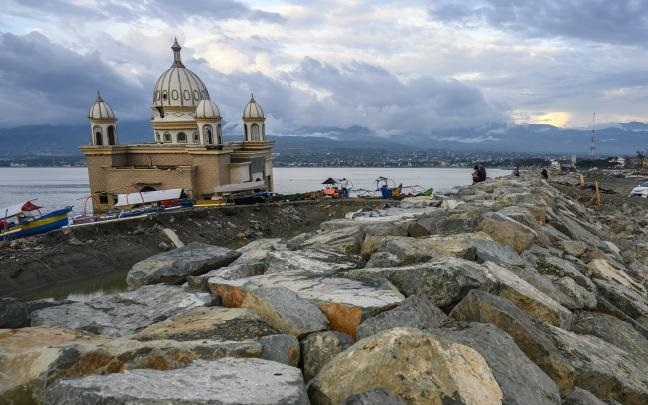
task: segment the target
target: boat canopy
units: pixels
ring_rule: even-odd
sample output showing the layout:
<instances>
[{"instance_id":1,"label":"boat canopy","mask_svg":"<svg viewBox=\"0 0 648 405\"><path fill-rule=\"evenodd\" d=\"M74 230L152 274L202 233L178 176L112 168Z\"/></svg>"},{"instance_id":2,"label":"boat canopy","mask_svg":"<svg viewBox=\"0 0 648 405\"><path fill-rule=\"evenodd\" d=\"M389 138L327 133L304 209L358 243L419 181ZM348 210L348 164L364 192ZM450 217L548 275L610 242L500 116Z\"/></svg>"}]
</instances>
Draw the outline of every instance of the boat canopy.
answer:
<instances>
[{"instance_id":1,"label":"boat canopy","mask_svg":"<svg viewBox=\"0 0 648 405\"><path fill-rule=\"evenodd\" d=\"M322 182L322 184L327 185L332 185L337 184L342 182L342 179L339 179L330 177L328 178Z\"/></svg>"},{"instance_id":2,"label":"boat canopy","mask_svg":"<svg viewBox=\"0 0 648 405\"><path fill-rule=\"evenodd\" d=\"M243 191L258 189L265 189L266 185L264 181L260 181L248 182L236 184L232 184L217 186L213 189L215 193L227 193Z\"/></svg>"},{"instance_id":3,"label":"boat canopy","mask_svg":"<svg viewBox=\"0 0 648 405\"><path fill-rule=\"evenodd\" d=\"M0 218L7 218L15 216L21 213L31 211L38 210L43 207L41 207L34 204L29 200L23 202L6 207L1 209L0 214Z\"/></svg>"},{"instance_id":4,"label":"boat canopy","mask_svg":"<svg viewBox=\"0 0 648 405\"><path fill-rule=\"evenodd\" d=\"M114 207L128 206L132 205L148 203L166 200L182 198L183 192L182 188L176 188L178 189L159 190L155 191L139 192L124 194L118 194L118 200Z\"/></svg>"}]
</instances>

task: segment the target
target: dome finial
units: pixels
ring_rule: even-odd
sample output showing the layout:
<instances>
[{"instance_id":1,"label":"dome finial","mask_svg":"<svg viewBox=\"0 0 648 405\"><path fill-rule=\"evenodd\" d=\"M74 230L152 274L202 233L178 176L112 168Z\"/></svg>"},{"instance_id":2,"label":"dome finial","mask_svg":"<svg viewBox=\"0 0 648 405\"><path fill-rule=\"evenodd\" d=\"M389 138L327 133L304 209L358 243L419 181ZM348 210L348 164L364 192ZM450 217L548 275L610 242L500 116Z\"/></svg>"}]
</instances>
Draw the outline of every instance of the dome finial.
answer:
<instances>
[{"instance_id":1,"label":"dome finial","mask_svg":"<svg viewBox=\"0 0 648 405\"><path fill-rule=\"evenodd\" d=\"M102 96L101 98L100 92L101 91L97 90L97 100L95 101L103 101Z\"/></svg>"},{"instance_id":2,"label":"dome finial","mask_svg":"<svg viewBox=\"0 0 648 405\"><path fill-rule=\"evenodd\" d=\"M173 52L174 56L174 61L172 67L184 67L183 63L182 63L180 55L181 47L178 43L176 38L174 38L174 42L171 48Z\"/></svg>"}]
</instances>

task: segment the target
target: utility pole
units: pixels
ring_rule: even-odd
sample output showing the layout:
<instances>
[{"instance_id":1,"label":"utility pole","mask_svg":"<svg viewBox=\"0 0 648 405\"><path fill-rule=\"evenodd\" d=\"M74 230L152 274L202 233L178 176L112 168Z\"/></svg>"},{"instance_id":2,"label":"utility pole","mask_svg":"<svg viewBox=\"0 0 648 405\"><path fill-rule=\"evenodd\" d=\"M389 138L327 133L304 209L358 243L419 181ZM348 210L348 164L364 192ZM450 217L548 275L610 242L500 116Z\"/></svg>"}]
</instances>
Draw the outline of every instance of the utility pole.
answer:
<instances>
[{"instance_id":1,"label":"utility pole","mask_svg":"<svg viewBox=\"0 0 648 405\"><path fill-rule=\"evenodd\" d=\"M590 160L594 160L596 156L596 143L595 122L595 112L593 113L592 124L591 140L590 147Z\"/></svg>"}]
</instances>

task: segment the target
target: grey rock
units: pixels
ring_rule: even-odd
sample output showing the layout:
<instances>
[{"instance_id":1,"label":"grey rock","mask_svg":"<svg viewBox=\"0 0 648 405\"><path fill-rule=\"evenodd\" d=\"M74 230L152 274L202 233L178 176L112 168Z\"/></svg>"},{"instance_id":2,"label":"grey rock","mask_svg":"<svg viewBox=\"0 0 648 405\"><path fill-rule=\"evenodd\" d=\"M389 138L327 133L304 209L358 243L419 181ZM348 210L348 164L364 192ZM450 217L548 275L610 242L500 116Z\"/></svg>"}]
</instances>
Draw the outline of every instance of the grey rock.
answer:
<instances>
[{"instance_id":1,"label":"grey rock","mask_svg":"<svg viewBox=\"0 0 648 405\"><path fill-rule=\"evenodd\" d=\"M315 235L310 238L305 240L298 244L299 248L317 248L331 250L344 254L358 254L364 238L365 234L361 226L351 226L320 233Z\"/></svg>"},{"instance_id":2,"label":"grey rock","mask_svg":"<svg viewBox=\"0 0 648 405\"><path fill-rule=\"evenodd\" d=\"M71 328L114 337L131 335L151 324L196 307L212 305L214 297L208 293L193 292L182 287L159 284L155 285L144 286L138 289L116 294L90 296L83 301L79 301L68 304L46 308L32 313L32 326L55 326Z\"/></svg>"},{"instance_id":3,"label":"grey rock","mask_svg":"<svg viewBox=\"0 0 648 405\"><path fill-rule=\"evenodd\" d=\"M359 257L353 258L336 252L319 249L305 249L301 250L290 251L286 250L269 252L265 263L266 267L265 273L270 274L288 272L292 272L301 274L322 275L332 275L340 271L352 269L360 267L364 263Z\"/></svg>"},{"instance_id":4,"label":"grey rock","mask_svg":"<svg viewBox=\"0 0 648 405\"><path fill-rule=\"evenodd\" d=\"M45 404L52 405L146 404L157 405L174 403L195 404L251 405L256 404L294 404L305 405L309 403L299 369L278 363L260 359L248 359L227 358L217 361L196 361L186 368L168 371L142 370L129 370L124 372L102 376L90 376L79 379L61 380L51 386L47 390Z\"/></svg>"},{"instance_id":5,"label":"grey rock","mask_svg":"<svg viewBox=\"0 0 648 405\"><path fill-rule=\"evenodd\" d=\"M483 267L476 263L461 259L450 258L416 265L393 268L368 268L349 271L345 275L352 278L375 277L382 277L387 279L400 291L407 296L413 295L429 298L434 305L442 308L453 305L460 301L473 288L495 289L496 285L495 279L487 275Z\"/></svg>"},{"instance_id":6,"label":"grey rock","mask_svg":"<svg viewBox=\"0 0 648 405\"><path fill-rule=\"evenodd\" d=\"M577 257L581 256L585 252L587 248L587 244L582 241L566 240L560 243L561 248L568 254Z\"/></svg>"},{"instance_id":7,"label":"grey rock","mask_svg":"<svg viewBox=\"0 0 648 405\"><path fill-rule=\"evenodd\" d=\"M240 256L240 252L225 248L197 242L192 242L180 248L158 254L143 260L133 265L127 276L127 282L130 287L137 287L147 284L163 283L174 284L183 284L188 276L202 274L211 270L228 265Z\"/></svg>"},{"instance_id":8,"label":"grey rock","mask_svg":"<svg viewBox=\"0 0 648 405\"><path fill-rule=\"evenodd\" d=\"M206 307L197 307L173 316L165 320L151 324L132 337L139 340L154 340L171 339L179 341L206 339L233 341L240 341L250 339L257 339L264 336L279 333L253 312L242 308Z\"/></svg>"},{"instance_id":9,"label":"grey rock","mask_svg":"<svg viewBox=\"0 0 648 405\"><path fill-rule=\"evenodd\" d=\"M571 363L575 369L576 382L578 386L589 391L602 400L617 400L626 404L643 404L648 403L648 371L643 362L637 362L635 356L624 351L597 337L588 335L579 335L548 325L547 329L556 346Z\"/></svg>"},{"instance_id":10,"label":"grey rock","mask_svg":"<svg viewBox=\"0 0 648 405\"><path fill-rule=\"evenodd\" d=\"M417 296L410 296L403 301L399 306L393 309L382 313L374 317L369 318L359 325L357 329L357 339L361 339L377 333L381 331L397 327L410 327L420 329L438 328L448 317L427 298L421 298Z\"/></svg>"},{"instance_id":11,"label":"grey rock","mask_svg":"<svg viewBox=\"0 0 648 405\"><path fill-rule=\"evenodd\" d=\"M279 249L281 240L282 239L276 238L270 239L260 239L253 241L236 250L242 254L235 261L230 264L234 265L239 265L251 263L264 262L267 256L268 252Z\"/></svg>"},{"instance_id":12,"label":"grey rock","mask_svg":"<svg viewBox=\"0 0 648 405\"><path fill-rule=\"evenodd\" d=\"M494 212L490 212L485 214L480 226L482 230L490 235L493 239L514 249L517 253L521 253L529 248L536 241L538 234L531 228L505 215Z\"/></svg>"},{"instance_id":13,"label":"grey rock","mask_svg":"<svg viewBox=\"0 0 648 405\"><path fill-rule=\"evenodd\" d=\"M562 405L606 405L606 403L602 401L589 391L582 389L578 387L574 387L574 388L570 390L563 394L563 400Z\"/></svg>"},{"instance_id":14,"label":"grey rock","mask_svg":"<svg viewBox=\"0 0 648 405\"><path fill-rule=\"evenodd\" d=\"M273 327L285 333L291 334L297 337L301 337L313 332L324 330L328 329L328 321L324 315L316 305L305 299L299 297L295 292L283 287L277 287L273 288L260 288L248 291L241 307L250 309L257 313L269 324Z\"/></svg>"},{"instance_id":15,"label":"grey rock","mask_svg":"<svg viewBox=\"0 0 648 405\"><path fill-rule=\"evenodd\" d=\"M344 333L331 331L326 331L314 333L309 335L300 342L301 350L304 380L307 382L317 375L321 368L336 355L351 346L354 342L352 337Z\"/></svg>"},{"instance_id":16,"label":"grey rock","mask_svg":"<svg viewBox=\"0 0 648 405\"><path fill-rule=\"evenodd\" d=\"M520 266L524 265L524 261L517 252L507 245L502 244L492 240L467 238L466 242L476 249L476 257L483 262L488 261L493 261L502 264L508 264L516 266Z\"/></svg>"},{"instance_id":17,"label":"grey rock","mask_svg":"<svg viewBox=\"0 0 648 405\"><path fill-rule=\"evenodd\" d=\"M382 241L376 251L392 253L399 259L402 264L412 264L450 257L455 257L470 260L475 260L475 249L462 239L454 236L430 236L422 238L417 238L393 236L386 236Z\"/></svg>"},{"instance_id":18,"label":"grey rock","mask_svg":"<svg viewBox=\"0 0 648 405\"><path fill-rule=\"evenodd\" d=\"M474 349L484 357L504 395L503 404L560 404L560 396L558 387L537 365L530 361L518 347L510 336L493 325L474 323L468 328L460 330L442 329L432 329L428 333L465 345Z\"/></svg>"},{"instance_id":19,"label":"grey rock","mask_svg":"<svg viewBox=\"0 0 648 405\"><path fill-rule=\"evenodd\" d=\"M5 328L19 328L29 326L30 322L29 310L27 304L15 298L8 297L6 298L0 298L0 329Z\"/></svg>"},{"instance_id":20,"label":"grey rock","mask_svg":"<svg viewBox=\"0 0 648 405\"><path fill-rule=\"evenodd\" d=\"M642 362L648 366L648 339L628 323L610 315L596 312L580 311L575 314L575 321L572 328L574 332L579 334L596 336L632 355L637 361Z\"/></svg>"},{"instance_id":21,"label":"grey rock","mask_svg":"<svg viewBox=\"0 0 648 405\"><path fill-rule=\"evenodd\" d=\"M349 397L344 401L343 405L374 405L378 404L383 405L405 405L406 403L401 399L393 394L389 391L383 388L374 388L360 394L356 394Z\"/></svg>"},{"instance_id":22,"label":"grey rock","mask_svg":"<svg viewBox=\"0 0 648 405\"><path fill-rule=\"evenodd\" d=\"M497 211L499 213L507 216L533 229L538 229L539 227L538 221L536 219L531 213L528 208L517 206L508 206ZM536 197L529 193L532 199ZM538 201L531 201L531 203L535 203Z\"/></svg>"},{"instance_id":23,"label":"grey rock","mask_svg":"<svg viewBox=\"0 0 648 405\"><path fill-rule=\"evenodd\" d=\"M285 364L290 366L297 367L300 359L300 343L293 335L285 334L275 334L261 337L257 340L263 347L260 358Z\"/></svg>"},{"instance_id":24,"label":"grey rock","mask_svg":"<svg viewBox=\"0 0 648 405\"><path fill-rule=\"evenodd\" d=\"M542 329L538 328L535 323L531 321L523 311L508 300L479 290L472 290L451 312L451 317L461 321L489 323L508 333L515 341L517 345L525 354L529 358L557 383L562 390L571 388L574 383L574 370L567 359L558 351L553 342Z\"/></svg>"},{"instance_id":25,"label":"grey rock","mask_svg":"<svg viewBox=\"0 0 648 405\"><path fill-rule=\"evenodd\" d=\"M229 280L244 278L264 274L266 266L264 262L246 262L239 264L230 264L229 266L213 270L203 274L194 276L187 276L187 282L189 287L195 289L208 290L207 281L210 277L218 277Z\"/></svg>"}]
</instances>

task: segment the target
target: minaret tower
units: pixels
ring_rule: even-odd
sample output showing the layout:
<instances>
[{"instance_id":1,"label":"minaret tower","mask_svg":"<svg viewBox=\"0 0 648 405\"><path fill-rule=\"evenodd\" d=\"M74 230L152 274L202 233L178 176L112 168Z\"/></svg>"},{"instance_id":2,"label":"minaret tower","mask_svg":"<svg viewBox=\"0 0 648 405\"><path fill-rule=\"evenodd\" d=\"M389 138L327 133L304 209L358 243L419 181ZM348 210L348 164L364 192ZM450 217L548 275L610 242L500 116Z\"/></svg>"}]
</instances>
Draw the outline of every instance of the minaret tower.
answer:
<instances>
[{"instance_id":1,"label":"minaret tower","mask_svg":"<svg viewBox=\"0 0 648 405\"><path fill-rule=\"evenodd\" d=\"M260 105L255 100L252 93L251 99L244 109L243 117L244 133L246 142L265 142L265 120L264 113Z\"/></svg>"},{"instance_id":2,"label":"minaret tower","mask_svg":"<svg viewBox=\"0 0 648 405\"><path fill-rule=\"evenodd\" d=\"M116 124L117 119L113 111L107 103L102 98L98 92L97 98L90 108L88 116L90 122L91 136L91 140L90 145L95 146L103 146L118 145L118 137Z\"/></svg>"}]
</instances>

